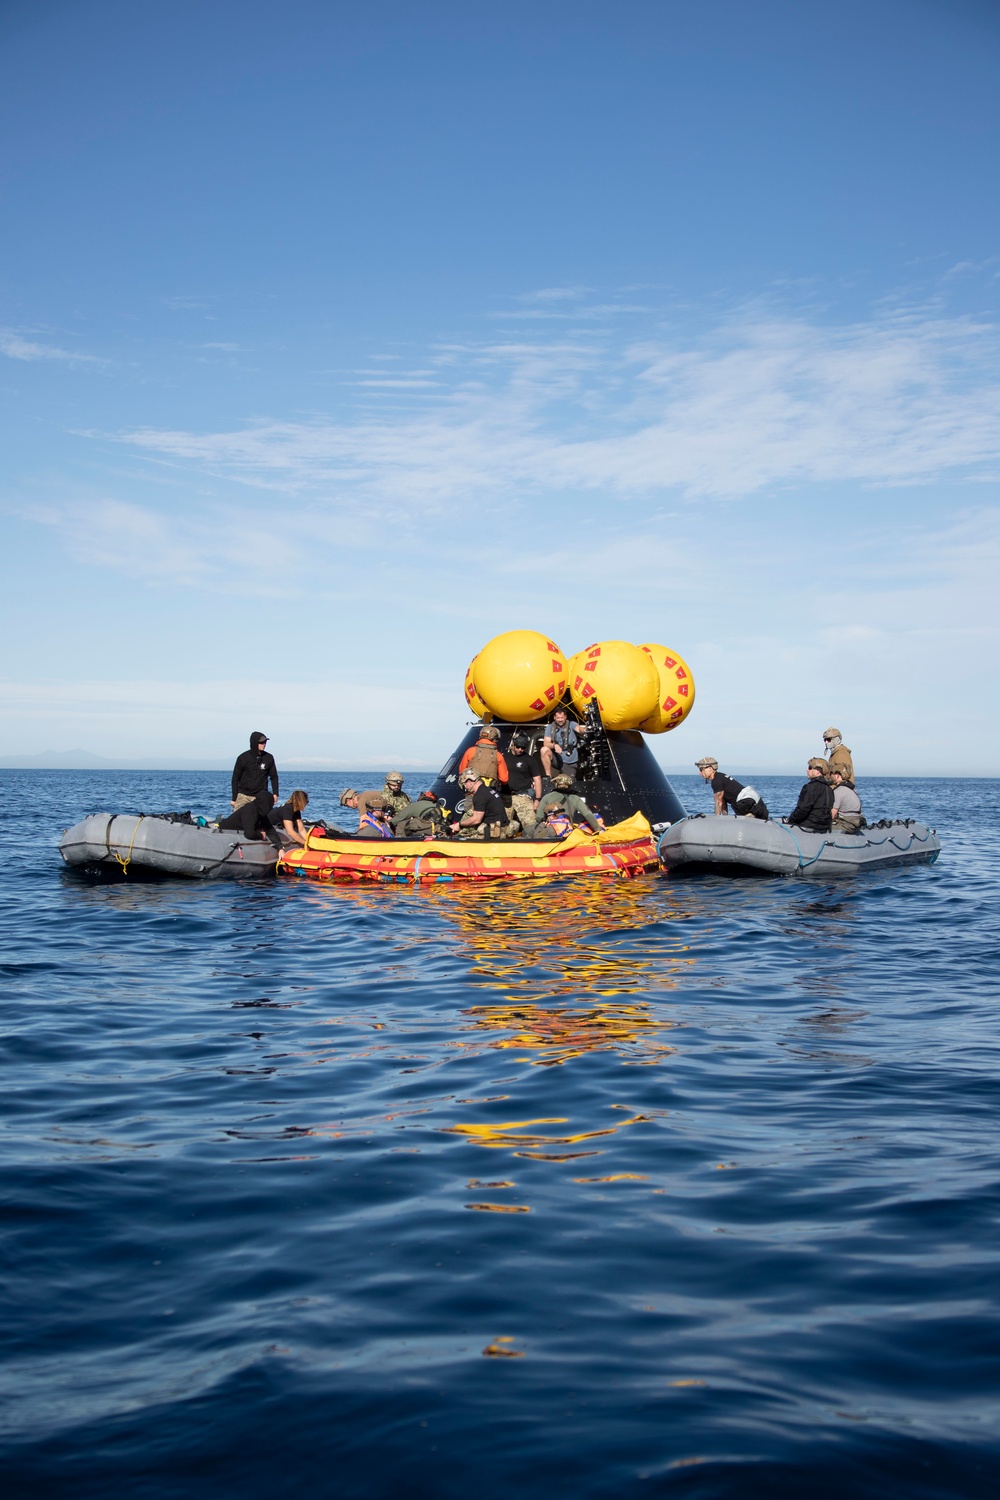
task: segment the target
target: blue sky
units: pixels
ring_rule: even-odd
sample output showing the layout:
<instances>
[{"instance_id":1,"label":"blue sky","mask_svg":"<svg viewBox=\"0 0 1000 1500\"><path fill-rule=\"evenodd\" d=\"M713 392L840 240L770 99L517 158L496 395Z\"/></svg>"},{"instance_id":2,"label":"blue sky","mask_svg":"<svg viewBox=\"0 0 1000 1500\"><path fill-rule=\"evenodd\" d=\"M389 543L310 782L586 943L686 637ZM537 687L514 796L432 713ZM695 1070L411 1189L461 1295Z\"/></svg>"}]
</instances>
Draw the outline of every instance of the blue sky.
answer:
<instances>
[{"instance_id":1,"label":"blue sky","mask_svg":"<svg viewBox=\"0 0 1000 1500\"><path fill-rule=\"evenodd\" d=\"M7 2L1 13L0 509L5 565L0 757L78 748L117 759L225 757L261 725L282 760L316 767L438 763L464 724L463 671L480 644L503 628L544 629L568 652L605 637L660 641L683 652L695 669L699 702L685 726L653 744L668 767L711 752L736 770L796 770L834 721L870 773L998 774L996 684L1000 450L1000 7L971 0L842 3L425 4Z\"/></svg>"}]
</instances>

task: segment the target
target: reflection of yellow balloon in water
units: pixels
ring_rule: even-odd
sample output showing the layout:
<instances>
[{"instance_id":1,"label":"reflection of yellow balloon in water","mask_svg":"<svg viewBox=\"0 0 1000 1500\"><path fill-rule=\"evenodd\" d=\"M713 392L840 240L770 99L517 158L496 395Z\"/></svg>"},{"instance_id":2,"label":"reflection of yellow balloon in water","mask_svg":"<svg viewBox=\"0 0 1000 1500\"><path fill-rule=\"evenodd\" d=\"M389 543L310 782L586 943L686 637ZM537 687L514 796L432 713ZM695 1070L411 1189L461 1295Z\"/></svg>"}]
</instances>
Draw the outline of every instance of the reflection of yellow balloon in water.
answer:
<instances>
[{"instance_id":1,"label":"reflection of yellow balloon in water","mask_svg":"<svg viewBox=\"0 0 1000 1500\"><path fill-rule=\"evenodd\" d=\"M547 715L564 695L567 682L565 660L557 645L536 631L518 630L504 633L492 639L478 654L473 663L473 682L476 693L486 708L499 718L517 722L531 722Z\"/></svg>"},{"instance_id":2,"label":"reflection of yellow balloon in water","mask_svg":"<svg viewBox=\"0 0 1000 1500\"><path fill-rule=\"evenodd\" d=\"M689 666L679 654L659 644L644 644L640 649L649 655L657 669L660 685L658 702L654 710L638 727L645 733L661 733L674 729L684 720L694 704L695 685Z\"/></svg>"},{"instance_id":3,"label":"reflection of yellow balloon in water","mask_svg":"<svg viewBox=\"0 0 1000 1500\"><path fill-rule=\"evenodd\" d=\"M466 673L464 688L465 696L468 707L477 717L482 718L490 712L476 691L473 674L477 658L473 658Z\"/></svg>"},{"instance_id":4,"label":"reflection of yellow balloon in water","mask_svg":"<svg viewBox=\"0 0 1000 1500\"><path fill-rule=\"evenodd\" d=\"M573 657L570 687L573 703L579 711L584 712L595 696L599 701L602 723L609 729L635 729L657 708L659 681L651 657L632 644L622 641L605 641L594 645Z\"/></svg>"}]
</instances>

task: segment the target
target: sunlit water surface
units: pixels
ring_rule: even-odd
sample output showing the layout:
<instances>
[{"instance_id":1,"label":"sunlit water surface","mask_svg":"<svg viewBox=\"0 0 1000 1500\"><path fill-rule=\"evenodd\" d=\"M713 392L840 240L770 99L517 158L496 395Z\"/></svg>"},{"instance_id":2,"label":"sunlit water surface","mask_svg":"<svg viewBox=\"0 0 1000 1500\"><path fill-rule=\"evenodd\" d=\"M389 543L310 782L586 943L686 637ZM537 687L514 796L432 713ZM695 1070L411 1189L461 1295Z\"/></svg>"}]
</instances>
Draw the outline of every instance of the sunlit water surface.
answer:
<instances>
[{"instance_id":1,"label":"sunlit water surface","mask_svg":"<svg viewBox=\"0 0 1000 1500\"><path fill-rule=\"evenodd\" d=\"M87 811L222 807L226 778L210 774L8 772L2 839L4 1331L0 1460L7 1494L88 1497L453 1496L811 1495L996 1495L1000 1481L998 1268L1000 1071L997 1010L998 782L862 782L868 814L918 815L938 827L945 847L939 863L843 881L673 877L469 888L323 887L300 881L91 885L60 868L57 835ZM345 777L305 776L317 812L332 810ZM788 809L796 784L761 781L771 808ZM700 781L676 783L692 811L708 804Z\"/></svg>"}]
</instances>

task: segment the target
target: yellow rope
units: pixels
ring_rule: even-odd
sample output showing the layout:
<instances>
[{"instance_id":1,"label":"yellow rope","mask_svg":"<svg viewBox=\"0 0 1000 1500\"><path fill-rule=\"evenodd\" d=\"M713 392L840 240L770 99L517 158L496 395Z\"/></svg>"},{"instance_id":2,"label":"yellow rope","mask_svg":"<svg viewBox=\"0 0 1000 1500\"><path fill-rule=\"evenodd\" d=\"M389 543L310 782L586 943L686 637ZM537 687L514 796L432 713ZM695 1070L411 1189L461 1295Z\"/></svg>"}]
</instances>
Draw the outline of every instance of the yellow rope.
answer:
<instances>
[{"instance_id":1,"label":"yellow rope","mask_svg":"<svg viewBox=\"0 0 1000 1500\"><path fill-rule=\"evenodd\" d=\"M121 867L124 875L126 874L131 860L133 848L139 825L143 819L144 815L139 815L136 822L126 858L123 860L116 850L112 850L114 857Z\"/></svg>"}]
</instances>

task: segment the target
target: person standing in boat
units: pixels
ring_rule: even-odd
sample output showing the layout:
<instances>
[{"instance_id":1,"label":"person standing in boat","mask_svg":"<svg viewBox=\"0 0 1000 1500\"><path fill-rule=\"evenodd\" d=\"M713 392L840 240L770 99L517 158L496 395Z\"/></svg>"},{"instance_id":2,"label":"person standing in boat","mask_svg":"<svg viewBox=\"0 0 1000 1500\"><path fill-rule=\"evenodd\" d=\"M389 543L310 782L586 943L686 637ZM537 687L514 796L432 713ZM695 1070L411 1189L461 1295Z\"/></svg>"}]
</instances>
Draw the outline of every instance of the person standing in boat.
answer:
<instances>
[{"instance_id":1,"label":"person standing in boat","mask_svg":"<svg viewBox=\"0 0 1000 1500\"><path fill-rule=\"evenodd\" d=\"M813 758L808 762L806 782L801 789L796 807L785 821L790 825L799 826L805 831L823 833L831 831L832 811L834 804L834 791L827 780L829 765L825 759Z\"/></svg>"},{"instance_id":2,"label":"person standing in boat","mask_svg":"<svg viewBox=\"0 0 1000 1500\"><path fill-rule=\"evenodd\" d=\"M530 753L530 743L528 733L518 729L511 737L508 750L508 786L510 794L511 815L526 836L530 838L537 820L537 808L542 795L542 768L540 760Z\"/></svg>"},{"instance_id":3,"label":"person standing in boat","mask_svg":"<svg viewBox=\"0 0 1000 1500\"><path fill-rule=\"evenodd\" d=\"M717 760L711 757L704 757L695 763L704 780L710 784L714 796L715 816L726 816L731 807L736 817L753 817L763 821L768 821L769 811L759 793L751 786L743 784L734 778L719 771Z\"/></svg>"},{"instance_id":4,"label":"person standing in boat","mask_svg":"<svg viewBox=\"0 0 1000 1500\"><path fill-rule=\"evenodd\" d=\"M279 788L278 774L273 756L265 750L269 738L261 732L255 730L250 737L250 749L242 753L236 760L232 775L232 807L235 812L256 799L260 793L266 793L269 782L273 796L269 808L277 803Z\"/></svg>"},{"instance_id":5,"label":"person standing in boat","mask_svg":"<svg viewBox=\"0 0 1000 1500\"><path fill-rule=\"evenodd\" d=\"M486 785L492 787L502 782L506 787L508 779L508 765L503 755L499 750L499 732L493 725L486 725L480 731L476 744L465 751L459 765L459 782L467 771L475 772Z\"/></svg>"},{"instance_id":6,"label":"person standing in boat","mask_svg":"<svg viewBox=\"0 0 1000 1500\"><path fill-rule=\"evenodd\" d=\"M834 727L828 727L823 733L823 739L825 748L824 756L828 763L831 771L836 767L840 767L844 774L844 779L853 785L855 778L851 750L843 744L840 730Z\"/></svg>"},{"instance_id":7,"label":"person standing in boat","mask_svg":"<svg viewBox=\"0 0 1000 1500\"><path fill-rule=\"evenodd\" d=\"M830 765L829 780L833 793L832 830L854 832L860 829L862 822L862 803L852 783L840 765Z\"/></svg>"}]
</instances>

